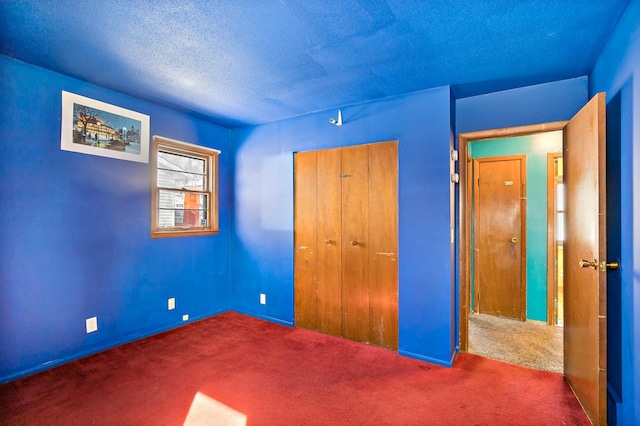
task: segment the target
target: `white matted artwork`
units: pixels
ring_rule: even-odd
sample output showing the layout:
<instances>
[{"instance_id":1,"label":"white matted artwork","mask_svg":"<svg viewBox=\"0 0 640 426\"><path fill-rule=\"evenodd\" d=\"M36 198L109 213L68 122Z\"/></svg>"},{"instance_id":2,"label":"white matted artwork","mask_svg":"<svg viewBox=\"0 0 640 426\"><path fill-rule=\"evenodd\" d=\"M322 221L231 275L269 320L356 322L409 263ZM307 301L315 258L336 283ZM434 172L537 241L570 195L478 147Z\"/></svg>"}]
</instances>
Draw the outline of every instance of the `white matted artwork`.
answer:
<instances>
[{"instance_id":1,"label":"white matted artwork","mask_svg":"<svg viewBox=\"0 0 640 426\"><path fill-rule=\"evenodd\" d=\"M149 163L149 116L89 98L68 92L62 90L62 115L61 146L62 150L144 163Z\"/></svg>"}]
</instances>

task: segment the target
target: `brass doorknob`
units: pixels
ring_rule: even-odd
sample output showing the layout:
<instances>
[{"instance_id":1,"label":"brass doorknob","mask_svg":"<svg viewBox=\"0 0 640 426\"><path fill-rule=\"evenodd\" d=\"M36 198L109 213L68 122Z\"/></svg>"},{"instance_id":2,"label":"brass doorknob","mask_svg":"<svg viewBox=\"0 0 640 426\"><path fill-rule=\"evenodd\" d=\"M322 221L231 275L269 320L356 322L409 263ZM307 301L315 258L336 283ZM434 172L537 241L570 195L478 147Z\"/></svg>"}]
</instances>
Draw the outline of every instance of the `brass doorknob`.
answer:
<instances>
[{"instance_id":1,"label":"brass doorknob","mask_svg":"<svg viewBox=\"0 0 640 426\"><path fill-rule=\"evenodd\" d=\"M580 268L590 268L597 269L598 267L598 262L595 258L590 261L588 260L580 260L579 263Z\"/></svg>"},{"instance_id":2,"label":"brass doorknob","mask_svg":"<svg viewBox=\"0 0 640 426\"><path fill-rule=\"evenodd\" d=\"M351 243L352 246L357 246L358 244L358 242L354 240L352 240Z\"/></svg>"},{"instance_id":3,"label":"brass doorknob","mask_svg":"<svg viewBox=\"0 0 640 426\"><path fill-rule=\"evenodd\" d=\"M518 242L518 239L515 237L514 237L510 239L511 243L515 243L514 244Z\"/></svg>"},{"instance_id":4,"label":"brass doorknob","mask_svg":"<svg viewBox=\"0 0 640 426\"><path fill-rule=\"evenodd\" d=\"M327 238L327 239L324 240L324 243L328 245L329 244L331 244L331 240Z\"/></svg>"},{"instance_id":5,"label":"brass doorknob","mask_svg":"<svg viewBox=\"0 0 640 426\"><path fill-rule=\"evenodd\" d=\"M615 260L617 261L610 261L608 262L604 261L600 262L600 269L603 273L604 272L608 270L615 270L619 269L620 266L619 261Z\"/></svg>"}]
</instances>

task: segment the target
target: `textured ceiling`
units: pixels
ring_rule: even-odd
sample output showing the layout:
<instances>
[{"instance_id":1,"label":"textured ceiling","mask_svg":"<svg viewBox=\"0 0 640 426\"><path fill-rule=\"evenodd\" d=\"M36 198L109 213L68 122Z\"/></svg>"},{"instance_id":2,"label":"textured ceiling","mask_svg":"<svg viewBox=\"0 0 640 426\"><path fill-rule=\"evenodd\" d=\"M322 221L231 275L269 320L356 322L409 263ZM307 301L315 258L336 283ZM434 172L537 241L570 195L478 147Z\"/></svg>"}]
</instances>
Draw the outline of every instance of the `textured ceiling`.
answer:
<instances>
[{"instance_id":1,"label":"textured ceiling","mask_svg":"<svg viewBox=\"0 0 640 426\"><path fill-rule=\"evenodd\" d=\"M151 1L119 0L73 1L66 0L1 0L0 5L0 53L127 94L166 105L232 127L262 123L369 100L450 84L459 97L586 75L630 0L370 0L270 0L155 0Z\"/></svg>"}]
</instances>

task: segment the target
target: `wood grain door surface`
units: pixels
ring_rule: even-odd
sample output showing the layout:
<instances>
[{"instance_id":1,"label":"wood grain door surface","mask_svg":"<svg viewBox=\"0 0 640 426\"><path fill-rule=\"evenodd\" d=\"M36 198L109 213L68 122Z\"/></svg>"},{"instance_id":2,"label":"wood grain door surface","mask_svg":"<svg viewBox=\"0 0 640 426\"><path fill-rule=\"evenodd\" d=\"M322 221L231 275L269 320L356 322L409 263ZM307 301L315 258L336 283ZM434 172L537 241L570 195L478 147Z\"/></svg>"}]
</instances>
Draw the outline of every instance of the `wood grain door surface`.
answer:
<instances>
[{"instance_id":1,"label":"wood grain door surface","mask_svg":"<svg viewBox=\"0 0 640 426\"><path fill-rule=\"evenodd\" d=\"M342 243L341 224L342 207L341 196L341 168L340 153L337 149L317 151L317 170L321 173L320 178L316 180L317 200L315 204L317 209L316 218L316 238L317 255L316 260L319 267L316 268L317 308L318 323L315 329L320 332L341 337L341 247Z\"/></svg>"},{"instance_id":2,"label":"wood grain door surface","mask_svg":"<svg viewBox=\"0 0 640 426\"><path fill-rule=\"evenodd\" d=\"M525 256L525 211L524 190L526 171L526 156L521 155L474 159L474 247L475 301L479 313L517 319L524 321L526 313Z\"/></svg>"},{"instance_id":3,"label":"wood grain door surface","mask_svg":"<svg viewBox=\"0 0 640 426\"><path fill-rule=\"evenodd\" d=\"M294 177L294 215L295 221L294 238L295 242L294 253L295 286L294 297L294 320L296 325L304 328L315 329L318 323L317 306L317 256L316 252L317 226L316 186L317 178L317 152L304 152L295 154L294 161L295 172Z\"/></svg>"},{"instance_id":4,"label":"wood grain door surface","mask_svg":"<svg viewBox=\"0 0 640 426\"><path fill-rule=\"evenodd\" d=\"M398 223L397 208L397 141L295 154L294 192L295 286L294 296L296 325L329 334L397 350L398 339L397 298L398 289L397 243Z\"/></svg>"},{"instance_id":5,"label":"wood grain door surface","mask_svg":"<svg viewBox=\"0 0 640 426\"><path fill-rule=\"evenodd\" d=\"M370 319L369 334L369 342L375 345L395 349L398 345L398 212L397 204L398 194L398 186L397 143L391 142L370 145L369 168L369 212L368 216L369 228L369 260L368 264L370 285L369 312Z\"/></svg>"},{"instance_id":6,"label":"wood grain door surface","mask_svg":"<svg viewBox=\"0 0 640 426\"><path fill-rule=\"evenodd\" d=\"M564 248L564 369L565 377L591 420L595 424L607 424L606 410L607 404L606 335L607 323L606 300L606 268L598 262L606 262L606 187L605 94L600 93L590 100L570 121L565 128L564 144L565 222L566 230Z\"/></svg>"},{"instance_id":7,"label":"wood grain door surface","mask_svg":"<svg viewBox=\"0 0 640 426\"><path fill-rule=\"evenodd\" d=\"M342 336L348 339L363 342L368 342L369 318L369 272L368 265L369 233L368 214L369 180L368 159L369 147L365 145L342 149L342 236Z\"/></svg>"}]
</instances>

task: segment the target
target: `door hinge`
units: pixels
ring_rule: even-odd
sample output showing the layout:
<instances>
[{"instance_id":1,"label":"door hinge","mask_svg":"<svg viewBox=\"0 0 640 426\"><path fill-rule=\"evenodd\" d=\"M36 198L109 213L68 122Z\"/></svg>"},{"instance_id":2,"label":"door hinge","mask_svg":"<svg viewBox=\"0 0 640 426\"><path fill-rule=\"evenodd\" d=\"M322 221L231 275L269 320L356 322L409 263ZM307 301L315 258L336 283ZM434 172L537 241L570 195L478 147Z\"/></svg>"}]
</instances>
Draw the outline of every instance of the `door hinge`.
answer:
<instances>
[{"instance_id":1,"label":"door hinge","mask_svg":"<svg viewBox=\"0 0 640 426\"><path fill-rule=\"evenodd\" d=\"M526 200L526 190L525 181L522 181L521 184L521 200Z\"/></svg>"}]
</instances>

